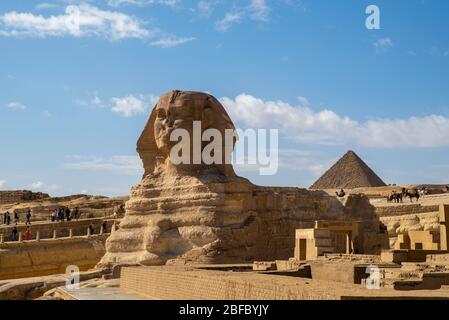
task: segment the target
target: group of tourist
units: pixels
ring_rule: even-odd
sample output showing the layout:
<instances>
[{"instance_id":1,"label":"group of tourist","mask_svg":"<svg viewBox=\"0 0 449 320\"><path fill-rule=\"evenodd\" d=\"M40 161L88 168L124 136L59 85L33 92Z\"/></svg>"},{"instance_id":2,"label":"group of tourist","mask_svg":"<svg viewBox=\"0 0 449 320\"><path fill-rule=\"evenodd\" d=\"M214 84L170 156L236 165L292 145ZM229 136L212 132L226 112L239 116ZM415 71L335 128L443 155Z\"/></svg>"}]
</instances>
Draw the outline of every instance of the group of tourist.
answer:
<instances>
[{"instance_id":1,"label":"group of tourist","mask_svg":"<svg viewBox=\"0 0 449 320\"><path fill-rule=\"evenodd\" d=\"M15 225L12 230L11 233L11 241L16 242L14 241L19 241L19 231L17 227L17 225ZM31 240L31 233L30 226L27 225L26 227L24 240L27 241ZM101 226L102 233L106 233L108 232L107 227L107 221L103 221L102 225ZM91 235L95 234L95 229L93 224L90 224L88 228L89 230L89 234Z\"/></svg>"},{"instance_id":2,"label":"group of tourist","mask_svg":"<svg viewBox=\"0 0 449 320\"><path fill-rule=\"evenodd\" d=\"M17 228L17 225L16 225L13 227L11 240L13 241L17 241L19 240L18 237L19 232ZM25 239L26 241L30 240L30 228L31 227L27 226L25 232Z\"/></svg>"},{"instance_id":3,"label":"group of tourist","mask_svg":"<svg viewBox=\"0 0 449 320\"><path fill-rule=\"evenodd\" d=\"M11 223L11 215L9 211L6 211L3 215L2 219L0 220L6 225L10 225ZM27 226L31 225L31 219L32 215L31 213L31 209L28 209L28 210L25 217L26 219L25 223ZM20 222L19 215L18 211L16 210L15 209L13 215L14 223L17 224Z\"/></svg>"},{"instance_id":4,"label":"group of tourist","mask_svg":"<svg viewBox=\"0 0 449 320\"><path fill-rule=\"evenodd\" d=\"M24 240L26 241L31 240L31 229L30 231L31 224L32 212L29 208L26 213L25 218L21 223L25 222L26 227L23 239L20 231L19 233L18 225L21 221L20 215L18 211L14 210L12 214L8 211L2 214L0 212L0 224L4 224L8 226L14 223L11 233L11 241L15 241ZM53 222L61 222L66 221L79 220L80 216L80 212L77 206L73 209L67 208L58 208L51 212L50 219ZM90 224L88 228L89 230L89 234L92 235L96 232L93 224ZM103 221L101 228L103 233L107 233L107 222ZM118 215L116 211L114 211L114 219L117 219Z\"/></svg>"},{"instance_id":5,"label":"group of tourist","mask_svg":"<svg viewBox=\"0 0 449 320\"><path fill-rule=\"evenodd\" d=\"M51 217L50 217L52 222L58 222L65 221L78 220L80 215L78 208L76 207L75 209L71 210L69 208L63 209L65 208L60 208L56 209L51 213Z\"/></svg>"}]
</instances>

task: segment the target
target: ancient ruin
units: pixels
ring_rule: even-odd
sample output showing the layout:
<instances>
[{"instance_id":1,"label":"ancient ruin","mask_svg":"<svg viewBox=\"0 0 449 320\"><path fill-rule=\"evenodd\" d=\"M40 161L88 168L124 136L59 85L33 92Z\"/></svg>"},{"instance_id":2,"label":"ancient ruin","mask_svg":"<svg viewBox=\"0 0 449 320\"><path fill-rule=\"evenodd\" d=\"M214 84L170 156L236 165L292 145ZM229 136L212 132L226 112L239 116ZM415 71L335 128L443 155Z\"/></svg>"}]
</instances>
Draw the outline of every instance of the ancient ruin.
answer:
<instances>
[{"instance_id":1,"label":"ancient ruin","mask_svg":"<svg viewBox=\"0 0 449 320\"><path fill-rule=\"evenodd\" d=\"M392 202L387 200L389 195L402 189L424 188L416 185L388 186L353 152L349 152L321 178L309 189L258 186L235 174L232 164L226 162L228 153L225 147L213 154L225 160L218 164L206 164L202 158L198 163L174 164L170 151L177 142L169 139L174 129L182 128L192 135L195 121L201 121L201 133L213 128L220 133L236 128L219 101L207 93L173 91L162 96L155 106L136 145L144 168L142 180L132 188L129 197L106 198L82 195L56 198L20 192L5 192L0 205L0 212L18 213L22 218L32 211L33 223L29 226L23 222L0 226L0 299L49 299L82 300L87 298L136 299L318 299L449 298L449 258L448 248L449 194L445 185L423 185L428 192L417 201ZM80 219L54 222L48 220L52 211L61 208L80 208L83 214ZM73 265L80 269L80 288L73 290L65 285L64 269ZM341 188L346 189L343 197L334 193ZM18 240L11 239L13 229L17 230ZM193 141L188 156L193 159ZM201 143L200 152L208 146Z\"/></svg>"},{"instance_id":2,"label":"ancient ruin","mask_svg":"<svg viewBox=\"0 0 449 320\"><path fill-rule=\"evenodd\" d=\"M339 188L349 189L365 187L380 187L386 185L376 174L363 160L359 158L355 152L350 150L314 183L309 189L341 189Z\"/></svg>"},{"instance_id":3,"label":"ancient ruin","mask_svg":"<svg viewBox=\"0 0 449 320\"><path fill-rule=\"evenodd\" d=\"M234 129L233 124L220 102L210 95L202 93L173 91L162 96L154 108L146 126L137 144L137 150L143 162L145 173L141 182L131 190L130 199L126 204L126 214L118 231L111 235L106 244L107 253L99 265L104 266L123 263L135 263L145 265L161 265L167 263L176 263L173 259L185 262L208 263L235 263L289 257L294 247L294 234L296 229L313 225L316 219L344 220L354 214L334 198L320 191L311 191L295 188L274 188L257 186L235 174L231 164L211 165L204 164L174 165L170 159L169 150L174 144L169 138L172 130L181 127L192 133L193 121L201 121L203 130L213 128L223 133L225 129Z\"/></svg>"}]
</instances>

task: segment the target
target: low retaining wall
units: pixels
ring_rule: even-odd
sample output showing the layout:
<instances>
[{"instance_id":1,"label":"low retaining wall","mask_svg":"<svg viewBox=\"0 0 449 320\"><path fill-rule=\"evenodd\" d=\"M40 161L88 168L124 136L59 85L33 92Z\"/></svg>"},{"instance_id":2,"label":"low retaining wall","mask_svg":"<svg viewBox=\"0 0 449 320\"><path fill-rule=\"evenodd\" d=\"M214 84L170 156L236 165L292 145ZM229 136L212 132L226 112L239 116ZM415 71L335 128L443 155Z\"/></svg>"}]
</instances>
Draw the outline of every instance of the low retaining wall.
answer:
<instances>
[{"instance_id":1,"label":"low retaining wall","mask_svg":"<svg viewBox=\"0 0 449 320\"><path fill-rule=\"evenodd\" d=\"M66 238L37 241L17 242L6 243L0 244L0 280L40 276L65 273L67 265L76 265L82 272L94 267L105 253L105 242L109 234L87 237Z\"/></svg>"},{"instance_id":2,"label":"low retaining wall","mask_svg":"<svg viewBox=\"0 0 449 320\"><path fill-rule=\"evenodd\" d=\"M126 267L121 269L120 288L126 291L144 296L151 299L174 300L292 300L315 299L340 299L339 295L323 289L315 289L306 284L307 279L294 278L288 277L259 274L205 271L162 267Z\"/></svg>"},{"instance_id":3,"label":"low retaining wall","mask_svg":"<svg viewBox=\"0 0 449 320\"><path fill-rule=\"evenodd\" d=\"M418 203L413 204L398 204L390 206L379 206L375 208L375 212L378 217L385 217L396 216L416 214L432 212L439 212L439 205L422 205Z\"/></svg>"},{"instance_id":4,"label":"low retaining wall","mask_svg":"<svg viewBox=\"0 0 449 320\"><path fill-rule=\"evenodd\" d=\"M68 237L71 229L73 236L83 236L87 235L87 230L90 224L94 225L95 232L97 235L100 231L101 226L105 219L101 218L93 218L91 219L85 219L60 222L44 222L46 223L39 222L32 224L30 228L30 240L34 240L38 230L41 239L48 239L53 238L53 233L55 229L56 231L57 238L62 237ZM0 238L2 234L4 242L12 240L12 235L13 225L6 226L4 224L0 229ZM22 224L17 226L18 232L22 232L23 238L24 240L25 238L26 225ZM113 224L115 220L106 220L107 223L107 232L110 232Z\"/></svg>"}]
</instances>

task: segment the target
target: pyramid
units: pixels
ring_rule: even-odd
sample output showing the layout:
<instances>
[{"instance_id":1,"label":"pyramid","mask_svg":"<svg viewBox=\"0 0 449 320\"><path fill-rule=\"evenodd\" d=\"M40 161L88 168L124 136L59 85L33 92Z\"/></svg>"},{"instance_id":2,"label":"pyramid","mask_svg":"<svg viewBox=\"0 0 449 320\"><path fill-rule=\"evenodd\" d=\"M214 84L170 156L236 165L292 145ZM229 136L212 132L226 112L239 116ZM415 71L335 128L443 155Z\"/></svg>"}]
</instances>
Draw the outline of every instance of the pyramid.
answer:
<instances>
[{"instance_id":1,"label":"pyramid","mask_svg":"<svg viewBox=\"0 0 449 320\"><path fill-rule=\"evenodd\" d=\"M366 187L374 187L387 186L376 174L373 170L369 168L365 162L360 158L359 158L355 152L350 150L339 160L322 176L309 188L314 189L337 189L344 188L348 189Z\"/></svg>"}]
</instances>

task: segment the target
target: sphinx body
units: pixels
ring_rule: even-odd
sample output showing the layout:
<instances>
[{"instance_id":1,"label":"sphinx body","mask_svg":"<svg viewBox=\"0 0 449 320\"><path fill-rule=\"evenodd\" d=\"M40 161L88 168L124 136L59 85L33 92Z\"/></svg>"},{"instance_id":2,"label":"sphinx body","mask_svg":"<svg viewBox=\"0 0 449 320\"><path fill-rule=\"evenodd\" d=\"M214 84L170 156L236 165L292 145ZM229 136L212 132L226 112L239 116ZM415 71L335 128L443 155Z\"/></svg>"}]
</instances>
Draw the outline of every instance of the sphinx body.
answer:
<instances>
[{"instance_id":1,"label":"sphinx body","mask_svg":"<svg viewBox=\"0 0 449 320\"><path fill-rule=\"evenodd\" d=\"M220 102L210 95L202 93L173 91L162 96L153 110L149 120L137 144L137 150L142 160L145 171L142 181L131 189L130 198L125 207L126 212L119 229L112 233L106 244L107 253L98 265L129 264L156 265L179 262L184 263L240 263L258 260L286 259L293 256L295 231L299 228L312 227L315 220L345 220L349 213L337 199L322 192L295 188L278 188L257 186L235 174L231 164L173 164L170 158L170 149L174 143L169 138L173 129L182 128L191 133L193 121L201 121L203 130L214 128L222 133L227 129L234 129L234 125Z\"/></svg>"}]
</instances>

